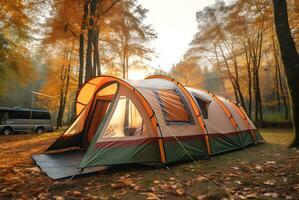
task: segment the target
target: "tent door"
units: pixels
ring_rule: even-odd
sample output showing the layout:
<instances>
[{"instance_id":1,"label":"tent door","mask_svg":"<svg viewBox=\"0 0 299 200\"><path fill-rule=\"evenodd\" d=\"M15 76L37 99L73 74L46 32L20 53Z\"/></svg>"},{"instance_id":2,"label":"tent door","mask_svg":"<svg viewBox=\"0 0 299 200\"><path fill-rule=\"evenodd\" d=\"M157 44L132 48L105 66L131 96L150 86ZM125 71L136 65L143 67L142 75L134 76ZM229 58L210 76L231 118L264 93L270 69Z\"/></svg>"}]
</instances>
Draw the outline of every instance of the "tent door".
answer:
<instances>
[{"instance_id":1,"label":"tent door","mask_svg":"<svg viewBox=\"0 0 299 200\"><path fill-rule=\"evenodd\" d=\"M108 109L111 102L110 100L103 100L95 99L95 102L92 111L92 113L89 120L86 135L85 141L85 145L83 146L89 146L90 143L96 132L106 113Z\"/></svg>"}]
</instances>

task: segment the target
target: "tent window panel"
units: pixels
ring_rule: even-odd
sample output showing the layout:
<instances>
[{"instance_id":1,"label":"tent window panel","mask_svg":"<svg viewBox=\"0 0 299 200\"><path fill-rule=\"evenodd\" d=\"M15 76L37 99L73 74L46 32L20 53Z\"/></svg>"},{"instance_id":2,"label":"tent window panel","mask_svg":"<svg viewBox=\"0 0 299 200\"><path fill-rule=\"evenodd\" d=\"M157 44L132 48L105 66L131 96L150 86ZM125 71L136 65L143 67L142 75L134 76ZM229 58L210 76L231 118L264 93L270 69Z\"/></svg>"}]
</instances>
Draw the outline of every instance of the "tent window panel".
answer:
<instances>
[{"instance_id":1,"label":"tent window panel","mask_svg":"<svg viewBox=\"0 0 299 200\"><path fill-rule=\"evenodd\" d=\"M188 108L187 104L185 100L176 90L170 89L163 89L165 90L160 90L156 91L157 97L163 112L164 118L167 125L178 124L184 124L188 123L188 124L192 123L191 119L191 115L188 109Z\"/></svg>"},{"instance_id":2,"label":"tent window panel","mask_svg":"<svg viewBox=\"0 0 299 200\"><path fill-rule=\"evenodd\" d=\"M120 137L141 136L148 135L146 126L138 110L131 100L127 97L123 96L120 96L116 107L112 117L104 134L103 138Z\"/></svg>"},{"instance_id":3,"label":"tent window panel","mask_svg":"<svg viewBox=\"0 0 299 200\"><path fill-rule=\"evenodd\" d=\"M195 99L200 109L204 119L208 119L208 108L209 102L207 102L195 96Z\"/></svg>"}]
</instances>

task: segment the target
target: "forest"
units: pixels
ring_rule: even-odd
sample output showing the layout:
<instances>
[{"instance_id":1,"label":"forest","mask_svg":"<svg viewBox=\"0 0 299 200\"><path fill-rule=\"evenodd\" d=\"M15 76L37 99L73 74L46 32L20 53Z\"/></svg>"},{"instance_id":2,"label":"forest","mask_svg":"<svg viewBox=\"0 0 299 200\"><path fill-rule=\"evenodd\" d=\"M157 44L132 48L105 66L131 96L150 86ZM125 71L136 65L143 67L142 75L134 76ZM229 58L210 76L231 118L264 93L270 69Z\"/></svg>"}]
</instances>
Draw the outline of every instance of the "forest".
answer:
<instances>
[{"instance_id":1,"label":"forest","mask_svg":"<svg viewBox=\"0 0 299 200\"><path fill-rule=\"evenodd\" d=\"M44 107L51 110L57 118L57 128L72 121L73 112L73 103L78 90L87 79L104 74L127 78L129 73L139 70L146 74L166 74L175 78L188 87L203 88L223 96L232 98L243 106L249 114L259 126L267 126L279 123L284 126L290 126L290 107L285 75L273 24L273 17L271 1L245 1L241 0L231 4L220 1L197 12L196 17L198 30L181 60L172 66L171 71L165 71L157 66L150 66L145 62L154 58L154 49L150 47L150 43L157 38L157 34L150 25L144 22L148 11L136 1L94 1L88 6L89 1L78 1L59 0L26 4L21 2L17 6L14 2L4 1L5 5L1 15L2 28L1 39L1 61L1 91L0 101L2 106L23 106ZM290 24L294 40L298 47L298 2L293 0L288 2L288 12ZM37 95L32 105L32 90L52 96L52 98ZM11 19L5 21L5 14L11 12Z\"/></svg>"},{"instance_id":2,"label":"forest","mask_svg":"<svg viewBox=\"0 0 299 200\"><path fill-rule=\"evenodd\" d=\"M10 143L14 140L3 135L3 154L0 165L1 176L0 197L11 199L18 197L30 198L37 195L39 199L63 199L69 195L75 198L99 199L98 192L90 193L96 187L105 188L102 197L114 195L112 199L122 198L133 199L135 192L140 193L139 199L168 199L172 198L209 199L245 199L250 198L263 199L299 199L298 164L299 128L299 0L221 0L211 1L210 5L203 8L198 8L194 16L196 23L196 31L180 59L173 62L169 70L161 66L153 66L151 61L157 59L157 51L152 45L159 37L159 33L147 19L150 13L141 0L47 0L43 1L21 0L16 1L0 0L0 107L44 108L50 111L55 131L52 136L48 133L40 136L30 136L19 135L13 136L18 143ZM47 140L54 141L76 118L76 99L82 87L91 79L103 75L126 79L138 80L153 75L163 75L173 78L186 87L204 90L231 100L241 106L269 144L248 150L256 160L257 164L253 164L251 158L247 158L244 152L234 152L214 161L223 167L217 169L205 160L201 166L209 175L197 174L202 172L191 164L179 165L172 174L171 170L156 173L146 169L131 169L111 174L112 184L101 185L101 181L108 181L110 177L105 175L99 180L92 178L90 182L83 183L88 177L73 183L66 183L70 191L62 191L58 188L65 183L51 181L43 177L37 178L34 187L42 186L36 191L19 190L17 195L12 191L27 181L17 184L13 183L14 178L30 181L39 174L28 159L32 154L45 148ZM12 151L9 146L26 152L25 140L32 149L17 160L8 165ZM208 183L211 187L209 191L200 189L200 195L193 187L187 188L194 183ZM188 182L188 177L182 175L184 170L190 177L197 173L196 177ZM231 177L225 181L220 179L222 175ZM17 178L13 174L12 165L17 171ZM19 165L26 162L24 169ZM84 190L78 184L84 185ZM235 159L234 154L240 158Z\"/></svg>"}]
</instances>

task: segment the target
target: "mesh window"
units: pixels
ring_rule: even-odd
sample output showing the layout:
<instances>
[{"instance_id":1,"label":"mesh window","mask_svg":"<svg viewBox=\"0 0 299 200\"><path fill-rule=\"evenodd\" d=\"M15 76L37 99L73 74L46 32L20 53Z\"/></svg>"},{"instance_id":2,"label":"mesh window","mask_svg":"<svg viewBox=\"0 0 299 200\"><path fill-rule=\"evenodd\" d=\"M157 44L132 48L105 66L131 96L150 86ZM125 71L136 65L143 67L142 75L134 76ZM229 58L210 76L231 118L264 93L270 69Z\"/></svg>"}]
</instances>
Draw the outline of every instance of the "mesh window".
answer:
<instances>
[{"instance_id":1,"label":"mesh window","mask_svg":"<svg viewBox=\"0 0 299 200\"><path fill-rule=\"evenodd\" d=\"M166 124L170 125L172 123L191 123L191 118L189 110L185 100L184 99L176 90L168 89L164 89L166 90L162 90L156 91L157 97L163 112L164 117L166 122Z\"/></svg>"},{"instance_id":2,"label":"mesh window","mask_svg":"<svg viewBox=\"0 0 299 200\"><path fill-rule=\"evenodd\" d=\"M143 136L147 134L147 130L144 122L138 110L133 103L129 98L124 96L120 96L119 101L118 99L117 105L112 117L106 130L104 134L104 138L117 137Z\"/></svg>"},{"instance_id":3,"label":"mesh window","mask_svg":"<svg viewBox=\"0 0 299 200\"><path fill-rule=\"evenodd\" d=\"M207 102L195 96L194 96L197 103L200 109L204 119L208 119L208 108L209 102Z\"/></svg>"}]
</instances>

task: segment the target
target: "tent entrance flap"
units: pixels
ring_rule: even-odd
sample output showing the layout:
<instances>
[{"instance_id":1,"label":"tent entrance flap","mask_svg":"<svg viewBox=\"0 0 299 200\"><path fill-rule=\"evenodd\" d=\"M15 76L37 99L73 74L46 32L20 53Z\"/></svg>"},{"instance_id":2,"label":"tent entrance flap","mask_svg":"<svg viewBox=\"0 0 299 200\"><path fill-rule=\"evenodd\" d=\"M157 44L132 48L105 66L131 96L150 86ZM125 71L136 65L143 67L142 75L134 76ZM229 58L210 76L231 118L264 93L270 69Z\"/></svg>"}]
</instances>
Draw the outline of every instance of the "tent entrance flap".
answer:
<instances>
[{"instance_id":1,"label":"tent entrance flap","mask_svg":"<svg viewBox=\"0 0 299 200\"><path fill-rule=\"evenodd\" d=\"M90 144L97 131L97 130L105 117L113 99L117 91L118 86L117 83L113 83L107 86L106 86L98 91L94 96L94 98L92 102L92 106L85 127L86 130L84 134L85 136L83 142L83 146L87 148Z\"/></svg>"},{"instance_id":2,"label":"tent entrance flap","mask_svg":"<svg viewBox=\"0 0 299 200\"><path fill-rule=\"evenodd\" d=\"M114 82L110 82L100 87L89 96L88 100L84 100L85 104L75 120L69 128L47 149L50 150L57 150L66 149L72 147L88 147L97 130L99 126L103 120L106 114L111 102L116 94L118 90L118 83ZM86 99L86 96L81 97Z\"/></svg>"},{"instance_id":3,"label":"tent entrance flap","mask_svg":"<svg viewBox=\"0 0 299 200\"><path fill-rule=\"evenodd\" d=\"M89 146L97 130L105 115L106 114L111 102L112 101L106 100L102 100L96 99L91 116L88 123L86 137L85 146Z\"/></svg>"},{"instance_id":4,"label":"tent entrance flap","mask_svg":"<svg viewBox=\"0 0 299 200\"><path fill-rule=\"evenodd\" d=\"M33 159L43 172L47 174L50 178L55 179L60 179L70 177L74 175L79 175L91 173L107 169L108 168L104 166L92 167L84 169L83 172L80 173L78 166L82 159L86 151L74 150L70 151L68 151L52 154L40 154L32 156Z\"/></svg>"}]
</instances>

